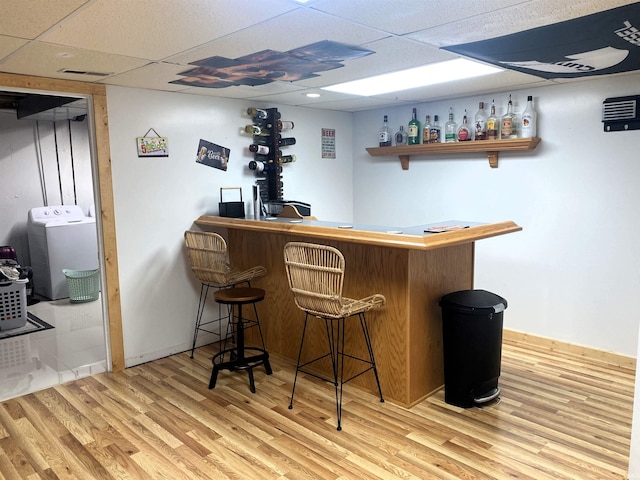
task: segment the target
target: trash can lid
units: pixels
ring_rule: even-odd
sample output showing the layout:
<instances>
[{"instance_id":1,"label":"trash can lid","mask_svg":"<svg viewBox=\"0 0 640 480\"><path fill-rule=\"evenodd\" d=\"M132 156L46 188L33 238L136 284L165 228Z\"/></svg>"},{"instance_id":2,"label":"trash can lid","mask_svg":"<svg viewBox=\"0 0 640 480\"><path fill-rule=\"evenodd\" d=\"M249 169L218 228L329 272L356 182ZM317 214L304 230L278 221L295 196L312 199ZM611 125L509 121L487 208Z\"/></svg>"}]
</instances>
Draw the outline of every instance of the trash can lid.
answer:
<instances>
[{"instance_id":1,"label":"trash can lid","mask_svg":"<svg viewBox=\"0 0 640 480\"><path fill-rule=\"evenodd\" d=\"M503 298L493 293L483 290L463 290L444 295L440 300L439 305L444 308L453 308L467 312L476 312L480 314L487 313L499 313L507 308L507 301Z\"/></svg>"}]
</instances>

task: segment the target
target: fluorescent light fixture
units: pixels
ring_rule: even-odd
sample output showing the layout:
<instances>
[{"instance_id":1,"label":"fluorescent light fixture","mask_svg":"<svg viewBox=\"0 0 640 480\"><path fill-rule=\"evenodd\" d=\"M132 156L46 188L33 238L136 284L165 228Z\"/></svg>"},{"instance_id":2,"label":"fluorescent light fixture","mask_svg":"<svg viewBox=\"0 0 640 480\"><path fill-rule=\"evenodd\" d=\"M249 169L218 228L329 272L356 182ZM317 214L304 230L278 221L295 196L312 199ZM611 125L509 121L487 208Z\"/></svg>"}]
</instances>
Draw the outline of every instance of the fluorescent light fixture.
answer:
<instances>
[{"instance_id":1,"label":"fluorescent light fixture","mask_svg":"<svg viewBox=\"0 0 640 480\"><path fill-rule=\"evenodd\" d=\"M306 97L311 98L316 98L320 97L320 94L318 93L308 93L307 92Z\"/></svg>"},{"instance_id":2,"label":"fluorescent light fixture","mask_svg":"<svg viewBox=\"0 0 640 480\"><path fill-rule=\"evenodd\" d=\"M370 96L447 82L471 78L505 71L500 68L465 59L457 59L410 69L376 76L354 81L323 87L324 90L363 96Z\"/></svg>"}]
</instances>

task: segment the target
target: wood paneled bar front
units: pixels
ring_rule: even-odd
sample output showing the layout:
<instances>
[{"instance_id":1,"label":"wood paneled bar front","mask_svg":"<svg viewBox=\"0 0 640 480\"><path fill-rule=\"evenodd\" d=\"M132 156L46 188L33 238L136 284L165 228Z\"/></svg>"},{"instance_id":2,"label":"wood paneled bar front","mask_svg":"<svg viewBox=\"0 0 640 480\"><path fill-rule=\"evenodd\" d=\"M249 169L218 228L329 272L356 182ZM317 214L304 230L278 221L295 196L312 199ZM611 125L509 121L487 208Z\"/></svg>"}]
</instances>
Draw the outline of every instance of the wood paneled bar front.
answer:
<instances>
[{"instance_id":1,"label":"wood paneled bar front","mask_svg":"<svg viewBox=\"0 0 640 480\"><path fill-rule=\"evenodd\" d=\"M230 256L239 269L262 264L267 270L267 276L256 280L251 284L266 291L266 299L260 306L260 323L268 352L296 361L304 315L294 304L284 269L283 248L288 241L303 241L334 246L343 253L346 263L343 295L353 298L361 298L377 292L386 296L386 307L368 312L367 317L382 388L385 399L408 408L437 391L444 384L441 312L439 301L444 294L473 287L475 241L522 230L512 221L488 224L478 224L466 222L446 222L442 225L461 224L468 228L441 233L424 233L430 225L402 228L344 224L307 220L275 219L239 219L204 215L194 222L200 229L218 232L227 238ZM305 343L305 348L310 345L309 358L326 347L326 335L320 322L310 322L312 340ZM359 323L347 321L345 344L357 354L365 354L365 348L357 331ZM376 392L374 376L366 373L351 382L368 391ZM256 341L248 335L247 342Z\"/></svg>"}]
</instances>

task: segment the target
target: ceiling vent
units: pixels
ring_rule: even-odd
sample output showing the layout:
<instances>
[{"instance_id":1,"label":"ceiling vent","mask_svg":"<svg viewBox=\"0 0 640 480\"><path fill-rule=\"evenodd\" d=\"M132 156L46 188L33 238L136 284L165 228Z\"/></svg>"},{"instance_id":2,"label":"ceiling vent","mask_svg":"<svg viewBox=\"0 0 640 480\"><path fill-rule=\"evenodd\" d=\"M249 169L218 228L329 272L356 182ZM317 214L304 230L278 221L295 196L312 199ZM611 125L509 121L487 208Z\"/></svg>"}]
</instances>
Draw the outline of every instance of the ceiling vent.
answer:
<instances>
[{"instance_id":1,"label":"ceiling vent","mask_svg":"<svg viewBox=\"0 0 640 480\"><path fill-rule=\"evenodd\" d=\"M78 75L97 76L105 77L108 76L112 75L112 73L95 72L70 69L61 69L60 72L63 73Z\"/></svg>"},{"instance_id":2,"label":"ceiling vent","mask_svg":"<svg viewBox=\"0 0 640 480\"><path fill-rule=\"evenodd\" d=\"M602 120L605 132L614 131L618 131L635 130L640 129L640 96L628 96L626 97L614 97L605 99L603 103Z\"/></svg>"}]
</instances>

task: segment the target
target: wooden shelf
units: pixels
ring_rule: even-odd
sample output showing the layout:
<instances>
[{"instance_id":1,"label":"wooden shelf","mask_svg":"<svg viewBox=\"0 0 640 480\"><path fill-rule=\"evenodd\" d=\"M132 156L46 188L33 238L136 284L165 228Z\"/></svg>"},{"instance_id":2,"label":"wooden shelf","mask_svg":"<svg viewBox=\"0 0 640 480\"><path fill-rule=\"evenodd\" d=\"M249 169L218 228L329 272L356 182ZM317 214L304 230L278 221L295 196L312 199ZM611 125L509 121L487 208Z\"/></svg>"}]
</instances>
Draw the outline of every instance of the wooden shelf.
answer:
<instances>
[{"instance_id":1,"label":"wooden shelf","mask_svg":"<svg viewBox=\"0 0 640 480\"><path fill-rule=\"evenodd\" d=\"M498 140L470 141L446 143L437 143L383 147L374 147L366 148L367 152L372 156L379 157L398 156L403 170L409 170L409 160L411 156L424 155L483 152L487 154L489 163L492 168L497 168L498 164L498 152L505 151L517 151L532 150L540 143L541 139L537 137L532 138L525 138Z\"/></svg>"}]
</instances>

